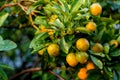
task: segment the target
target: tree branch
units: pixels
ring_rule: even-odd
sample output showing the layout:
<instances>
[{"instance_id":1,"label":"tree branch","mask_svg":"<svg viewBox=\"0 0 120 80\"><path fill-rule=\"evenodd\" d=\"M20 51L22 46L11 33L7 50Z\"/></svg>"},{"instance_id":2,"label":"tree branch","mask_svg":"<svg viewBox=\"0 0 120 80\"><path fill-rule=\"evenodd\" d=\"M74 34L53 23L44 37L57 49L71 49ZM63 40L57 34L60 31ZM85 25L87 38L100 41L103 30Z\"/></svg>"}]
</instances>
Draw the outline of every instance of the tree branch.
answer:
<instances>
[{"instance_id":1,"label":"tree branch","mask_svg":"<svg viewBox=\"0 0 120 80\"><path fill-rule=\"evenodd\" d=\"M16 74L9 78L9 80L13 80L19 76L25 73L33 72L38 71L40 71L42 69L38 67L35 68L32 68L24 70ZM66 80L63 78L62 77L51 70L48 70L48 72L59 78L61 80Z\"/></svg>"},{"instance_id":2,"label":"tree branch","mask_svg":"<svg viewBox=\"0 0 120 80\"><path fill-rule=\"evenodd\" d=\"M42 69L40 68L36 67L38 68L32 68L24 70L18 73L11 77L10 78L9 80L12 80L21 75L25 73L31 72L40 71Z\"/></svg>"},{"instance_id":3,"label":"tree branch","mask_svg":"<svg viewBox=\"0 0 120 80\"><path fill-rule=\"evenodd\" d=\"M61 77L61 76L50 70L48 72L59 78L61 80L65 80L65 79Z\"/></svg>"},{"instance_id":4,"label":"tree branch","mask_svg":"<svg viewBox=\"0 0 120 80\"><path fill-rule=\"evenodd\" d=\"M19 5L17 3L14 3L10 4L3 4L5 5L1 6L0 10L1 12L4 8L14 6Z\"/></svg>"}]
</instances>

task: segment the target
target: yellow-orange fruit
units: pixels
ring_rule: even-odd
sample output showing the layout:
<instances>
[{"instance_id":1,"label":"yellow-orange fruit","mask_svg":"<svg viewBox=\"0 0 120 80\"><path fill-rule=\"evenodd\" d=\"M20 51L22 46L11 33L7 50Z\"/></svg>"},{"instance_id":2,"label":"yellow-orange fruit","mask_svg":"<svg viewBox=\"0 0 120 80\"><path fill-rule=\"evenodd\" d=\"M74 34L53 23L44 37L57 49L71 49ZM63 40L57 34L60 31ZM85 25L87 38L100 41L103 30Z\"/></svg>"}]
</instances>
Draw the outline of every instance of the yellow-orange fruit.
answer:
<instances>
[{"instance_id":1,"label":"yellow-orange fruit","mask_svg":"<svg viewBox=\"0 0 120 80\"><path fill-rule=\"evenodd\" d=\"M96 16L100 14L102 12L102 8L100 4L98 3L93 3L90 7L90 11L92 15Z\"/></svg>"},{"instance_id":2,"label":"yellow-orange fruit","mask_svg":"<svg viewBox=\"0 0 120 80\"><path fill-rule=\"evenodd\" d=\"M78 50L83 51L87 51L89 48L89 41L85 38L81 38L76 41L76 46Z\"/></svg>"}]
</instances>

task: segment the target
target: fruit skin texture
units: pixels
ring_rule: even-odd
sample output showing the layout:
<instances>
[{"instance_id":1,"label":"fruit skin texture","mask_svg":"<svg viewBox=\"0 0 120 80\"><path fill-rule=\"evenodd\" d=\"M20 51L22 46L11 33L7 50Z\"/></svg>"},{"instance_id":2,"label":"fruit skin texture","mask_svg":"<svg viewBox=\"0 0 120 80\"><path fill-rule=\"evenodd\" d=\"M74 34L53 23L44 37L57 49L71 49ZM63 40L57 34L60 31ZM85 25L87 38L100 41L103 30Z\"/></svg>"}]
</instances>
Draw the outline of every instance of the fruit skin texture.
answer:
<instances>
[{"instance_id":1,"label":"fruit skin texture","mask_svg":"<svg viewBox=\"0 0 120 80\"><path fill-rule=\"evenodd\" d=\"M60 51L60 48L58 44L55 44L53 43L49 45L47 49L48 54L51 56L58 56Z\"/></svg>"},{"instance_id":2,"label":"fruit skin texture","mask_svg":"<svg viewBox=\"0 0 120 80\"><path fill-rule=\"evenodd\" d=\"M111 47L113 45L115 45L115 47L118 47L119 44L117 40L111 40L110 43Z\"/></svg>"},{"instance_id":3,"label":"fruit skin texture","mask_svg":"<svg viewBox=\"0 0 120 80\"><path fill-rule=\"evenodd\" d=\"M72 67L75 67L78 63L78 62L74 53L70 53L66 56L66 60L68 64Z\"/></svg>"},{"instance_id":4,"label":"fruit skin texture","mask_svg":"<svg viewBox=\"0 0 120 80\"><path fill-rule=\"evenodd\" d=\"M103 46L99 43L95 43L93 47L92 48L93 52L97 53L102 52L103 52Z\"/></svg>"},{"instance_id":5,"label":"fruit skin texture","mask_svg":"<svg viewBox=\"0 0 120 80\"><path fill-rule=\"evenodd\" d=\"M87 51L89 48L89 43L87 39L85 38L81 38L76 41L76 46L78 50L83 51Z\"/></svg>"},{"instance_id":6,"label":"fruit skin texture","mask_svg":"<svg viewBox=\"0 0 120 80\"><path fill-rule=\"evenodd\" d=\"M95 69L95 66L93 62L89 61L86 66L87 70Z\"/></svg>"},{"instance_id":7,"label":"fruit skin texture","mask_svg":"<svg viewBox=\"0 0 120 80\"><path fill-rule=\"evenodd\" d=\"M100 14L102 12L102 8L100 4L98 3L93 3L90 7L90 11L92 15L96 16Z\"/></svg>"},{"instance_id":8,"label":"fruit skin texture","mask_svg":"<svg viewBox=\"0 0 120 80\"><path fill-rule=\"evenodd\" d=\"M89 22L86 24L86 28L92 32L96 30L96 24L93 22Z\"/></svg>"},{"instance_id":9,"label":"fruit skin texture","mask_svg":"<svg viewBox=\"0 0 120 80\"><path fill-rule=\"evenodd\" d=\"M76 58L78 61L79 62L82 64L86 63L88 59L88 54L85 52L79 52L76 54Z\"/></svg>"},{"instance_id":10,"label":"fruit skin texture","mask_svg":"<svg viewBox=\"0 0 120 80\"><path fill-rule=\"evenodd\" d=\"M81 68L79 72L78 73L78 77L82 80L86 80L88 76L87 69L85 68Z\"/></svg>"}]
</instances>

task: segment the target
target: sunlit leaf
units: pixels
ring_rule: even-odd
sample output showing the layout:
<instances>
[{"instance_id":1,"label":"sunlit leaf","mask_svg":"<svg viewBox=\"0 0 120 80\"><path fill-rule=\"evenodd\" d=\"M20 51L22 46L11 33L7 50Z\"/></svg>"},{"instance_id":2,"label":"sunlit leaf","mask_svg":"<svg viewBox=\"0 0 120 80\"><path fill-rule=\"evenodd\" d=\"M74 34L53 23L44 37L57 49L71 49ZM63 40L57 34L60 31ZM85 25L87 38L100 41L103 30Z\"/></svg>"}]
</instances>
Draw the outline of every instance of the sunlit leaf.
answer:
<instances>
[{"instance_id":1,"label":"sunlit leaf","mask_svg":"<svg viewBox=\"0 0 120 80\"><path fill-rule=\"evenodd\" d=\"M9 14L10 13L2 12L0 14L0 25L1 27L7 18Z\"/></svg>"}]
</instances>

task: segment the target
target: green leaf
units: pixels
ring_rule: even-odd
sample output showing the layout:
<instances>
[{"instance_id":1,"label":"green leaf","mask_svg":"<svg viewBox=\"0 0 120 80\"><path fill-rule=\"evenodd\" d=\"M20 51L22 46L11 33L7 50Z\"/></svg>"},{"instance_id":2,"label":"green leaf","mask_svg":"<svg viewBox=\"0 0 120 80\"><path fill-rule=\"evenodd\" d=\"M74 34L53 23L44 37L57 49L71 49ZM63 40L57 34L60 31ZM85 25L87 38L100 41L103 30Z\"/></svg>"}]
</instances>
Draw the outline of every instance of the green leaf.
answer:
<instances>
[{"instance_id":1,"label":"green leaf","mask_svg":"<svg viewBox=\"0 0 120 80\"><path fill-rule=\"evenodd\" d=\"M9 14L10 13L2 12L0 14L0 27L1 27L7 18Z\"/></svg>"},{"instance_id":2,"label":"green leaf","mask_svg":"<svg viewBox=\"0 0 120 80\"><path fill-rule=\"evenodd\" d=\"M64 12L69 12L68 4L63 0L57 0L61 3L61 7Z\"/></svg>"},{"instance_id":3,"label":"green leaf","mask_svg":"<svg viewBox=\"0 0 120 80\"><path fill-rule=\"evenodd\" d=\"M60 29L64 29L65 27L63 23L58 19L57 19L53 22L49 22L50 25L53 25Z\"/></svg>"},{"instance_id":4,"label":"green leaf","mask_svg":"<svg viewBox=\"0 0 120 80\"><path fill-rule=\"evenodd\" d=\"M4 40L4 44L0 44L0 51L4 51L13 49L17 47L16 43L12 42L14 41L8 40Z\"/></svg>"},{"instance_id":5,"label":"green leaf","mask_svg":"<svg viewBox=\"0 0 120 80\"><path fill-rule=\"evenodd\" d=\"M79 32L83 33L88 34L90 35L91 33L92 32L84 27L78 27L74 30L79 33Z\"/></svg>"},{"instance_id":6,"label":"green leaf","mask_svg":"<svg viewBox=\"0 0 120 80\"><path fill-rule=\"evenodd\" d=\"M41 16L37 16L35 19L34 23L39 25L43 25L47 26L48 25L46 20L44 19L47 17Z\"/></svg>"},{"instance_id":7,"label":"green leaf","mask_svg":"<svg viewBox=\"0 0 120 80\"><path fill-rule=\"evenodd\" d=\"M105 57L105 54L101 53L103 52L96 53L90 50L89 49L90 54L92 54L96 56Z\"/></svg>"},{"instance_id":8,"label":"green leaf","mask_svg":"<svg viewBox=\"0 0 120 80\"><path fill-rule=\"evenodd\" d=\"M111 56L115 57L120 56L120 49L119 49L115 51L110 53L110 57Z\"/></svg>"},{"instance_id":9,"label":"green leaf","mask_svg":"<svg viewBox=\"0 0 120 80\"><path fill-rule=\"evenodd\" d=\"M8 78L6 74L3 69L0 68L0 80L8 80Z\"/></svg>"},{"instance_id":10,"label":"green leaf","mask_svg":"<svg viewBox=\"0 0 120 80\"><path fill-rule=\"evenodd\" d=\"M44 45L46 44L46 40L44 39L48 38L49 34L48 36L48 33L44 32L40 32L42 33L37 34L33 39L31 42L29 47L34 49L33 52L37 51L47 46Z\"/></svg>"},{"instance_id":11,"label":"green leaf","mask_svg":"<svg viewBox=\"0 0 120 80\"><path fill-rule=\"evenodd\" d=\"M64 36L60 41L60 46L63 52L65 52L67 54L68 53L71 46L71 45L66 42Z\"/></svg>"},{"instance_id":12,"label":"green leaf","mask_svg":"<svg viewBox=\"0 0 120 80\"><path fill-rule=\"evenodd\" d=\"M94 38L95 41L101 41L101 40L106 29L105 27L102 29L101 30Z\"/></svg>"},{"instance_id":13,"label":"green leaf","mask_svg":"<svg viewBox=\"0 0 120 80\"><path fill-rule=\"evenodd\" d=\"M71 5L70 13L71 12L76 12L80 7L83 3L85 1L81 0L74 0Z\"/></svg>"},{"instance_id":14,"label":"green leaf","mask_svg":"<svg viewBox=\"0 0 120 80\"><path fill-rule=\"evenodd\" d=\"M41 0L37 1L31 5L28 9L26 13L28 14L34 10L39 6L41 6Z\"/></svg>"},{"instance_id":15,"label":"green leaf","mask_svg":"<svg viewBox=\"0 0 120 80\"><path fill-rule=\"evenodd\" d=\"M91 55L92 56L90 56L95 65L99 67L98 68L102 69L103 67L103 63L97 58Z\"/></svg>"},{"instance_id":16,"label":"green leaf","mask_svg":"<svg viewBox=\"0 0 120 80\"><path fill-rule=\"evenodd\" d=\"M6 64L0 63L0 68L11 70L13 70L13 68Z\"/></svg>"},{"instance_id":17,"label":"green leaf","mask_svg":"<svg viewBox=\"0 0 120 80\"><path fill-rule=\"evenodd\" d=\"M2 36L0 36L0 45L3 44L4 44L4 42Z\"/></svg>"}]
</instances>

